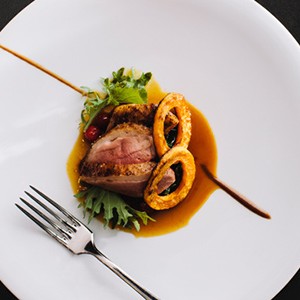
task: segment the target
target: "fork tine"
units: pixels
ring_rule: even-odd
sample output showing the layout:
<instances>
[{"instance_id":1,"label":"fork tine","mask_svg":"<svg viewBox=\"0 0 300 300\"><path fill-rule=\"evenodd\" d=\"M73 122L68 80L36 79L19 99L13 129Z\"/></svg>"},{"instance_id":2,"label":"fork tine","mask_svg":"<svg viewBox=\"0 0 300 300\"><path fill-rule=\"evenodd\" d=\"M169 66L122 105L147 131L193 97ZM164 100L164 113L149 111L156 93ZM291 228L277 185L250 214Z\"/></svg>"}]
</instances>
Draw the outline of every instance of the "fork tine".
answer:
<instances>
[{"instance_id":1,"label":"fork tine","mask_svg":"<svg viewBox=\"0 0 300 300\"><path fill-rule=\"evenodd\" d=\"M66 227L73 230L74 231L76 231L73 224L71 224L62 218L51 209L38 199L34 196L28 192L26 190L25 193L28 196L38 204L42 207L54 217L60 222L66 225Z\"/></svg>"},{"instance_id":2,"label":"fork tine","mask_svg":"<svg viewBox=\"0 0 300 300\"><path fill-rule=\"evenodd\" d=\"M75 216L74 216L57 203L46 195L40 191L36 188L30 185L29 185L31 189L32 189L38 194L55 207L62 213L69 218L75 223L79 226L81 224Z\"/></svg>"},{"instance_id":3,"label":"fork tine","mask_svg":"<svg viewBox=\"0 0 300 300\"><path fill-rule=\"evenodd\" d=\"M30 208L37 214L46 221L55 229L63 235L63 237L69 238L70 239L71 237L69 233L65 230L59 226L58 225L58 224L53 221L39 210L24 199L20 197L20 200Z\"/></svg>"},{"instance_id":4,"label":"fork tine","mask_svg":"<svg viewBox=\"0 0 300 300\"><path fill-rule=\"evenodd\" d=\"M22 207L19 204L15 203L16 206L28 217L34 222L41 228L51 236L57 240L59 242L66 246L66 243L64 239L57 234L49 227L44 224L37 219L35 217Z\"/></svg>"}]
</instances>

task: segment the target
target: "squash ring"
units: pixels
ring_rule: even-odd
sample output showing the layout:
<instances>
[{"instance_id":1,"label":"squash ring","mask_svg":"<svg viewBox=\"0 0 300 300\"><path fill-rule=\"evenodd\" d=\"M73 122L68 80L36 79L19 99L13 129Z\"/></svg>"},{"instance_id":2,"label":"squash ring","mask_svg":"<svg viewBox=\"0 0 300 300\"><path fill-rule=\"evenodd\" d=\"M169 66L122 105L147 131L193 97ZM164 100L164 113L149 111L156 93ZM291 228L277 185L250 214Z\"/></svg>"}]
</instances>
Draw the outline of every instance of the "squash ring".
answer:
<instances>
[{"instance_id":1,"label":"squash ring","mask_svg":"<svg viewBox=\"0 0 300 300\"><path fill-rule=\"evenodd\" d=\"M175 206L179 203L186 197L192 186L195 176L196 171L194 159L193 155L183 146L177 146L172 148L167 152L163 155L161 159L154 169L144 192L144 199L147 204L152 208L156 210L163 210L171 208ZM171 193L167 195L163 196L158 195L158 184L163 177L165 173L172 165L177 163L181 163L183 172L181 181L179 185L176 190Z\"/></svg>"},{"instance_id":2,"label":"squash ring","mask_svg":"<svg viewBox=\"0 0 300 300\"><path fill-rule=\"evenodd\" d=\"M154 120L153 131L154 142L158 156L160 157L166 153L170 149L165 138L164 130L164 126L165 120L167 115L170 110L175 109L175 112L178 119L179 120L176 140L174 146L181 146L187 149L191 136L191 114L186 103L184 96L180 94L176 93L169 93L159 104L155 114Z\"/></svg>"}]
</instances>

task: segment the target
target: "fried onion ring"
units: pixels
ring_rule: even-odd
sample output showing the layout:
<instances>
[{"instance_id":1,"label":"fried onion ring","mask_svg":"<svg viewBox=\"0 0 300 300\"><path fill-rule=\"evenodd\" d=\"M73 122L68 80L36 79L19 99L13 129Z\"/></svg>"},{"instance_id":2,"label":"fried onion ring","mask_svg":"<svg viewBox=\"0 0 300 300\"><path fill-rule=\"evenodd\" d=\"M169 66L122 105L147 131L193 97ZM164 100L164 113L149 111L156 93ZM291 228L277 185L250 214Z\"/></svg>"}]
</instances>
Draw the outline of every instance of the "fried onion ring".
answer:
<instances>
[{"instance_id":1,"label":"fried onion ring","mask_svg":"<svg viewBox=\"0 0 300 300\"><path fill-rule=\"evenodd\" d=\"M176 140L174 146L181 146L187 149L191 136L191 115L186 103L184 96L180 94L176 93L170 93L160 102L156 111L154 119L153 132L154 141L157 153L159 157L165 154L170 149L165 138L164 127L165 119L169 111L173 109L175 110L175 113L179 121Z\"/></svg>"},{"instance_id":2,"label":"fried onion ring","mask_svg":"<svg viewBox=\"0 0 300 300\"><path fill-rule=\"evenodd\" d=\"M164 154L159 162L153 171L146 188L144 192L144 199L147 204L152 208L156 210L163 210L171 208L175 206L179 203L186 197L192 186L195 176L196 169L193 155L183 146L177 146L172 148ZM182 168L182 178L180 183L176 190L171 193L167 195L163 196L158 195L158 184L163 177L166 171L173 165L181 162Z\"/></svg>"}]
</instances>

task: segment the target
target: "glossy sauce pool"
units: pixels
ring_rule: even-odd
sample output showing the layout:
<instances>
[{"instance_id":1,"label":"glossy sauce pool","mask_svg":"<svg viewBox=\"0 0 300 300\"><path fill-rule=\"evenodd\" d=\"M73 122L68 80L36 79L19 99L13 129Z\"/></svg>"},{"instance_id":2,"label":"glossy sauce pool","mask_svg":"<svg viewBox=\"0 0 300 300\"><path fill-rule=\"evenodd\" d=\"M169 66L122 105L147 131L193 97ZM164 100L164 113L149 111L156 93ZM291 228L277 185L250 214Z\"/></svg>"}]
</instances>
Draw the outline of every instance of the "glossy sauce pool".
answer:
<instances>
[{"instance_id":1,"label":"glossy sauce pool","mask_svg":"<svg viewBox=\"0 0 300 300\"><path fill-rule=\"evenodd\" d=\"M147 227L141 224L141 228L139 232L122 228L119 229L133 234L138 237L148 237L166 234L179 229L187 225L192 217L201 207L216 188L216 185L210 180L206 176L201 169L200 164L205 164L212 173L215 173L217 162L217 153L215 139L208 123L206 119L200 111L193 106L189 105L192 117L192 134L190 143L188 148L195 158L196 170L196 176L191 190L186 198L178 205L171 209L163 211L159 211L152 215L156 222L149 221ZM70 154L67 164L67 171L74 193L79 192L79 178L78 167L80 163L89 147L84 142L81 131L77 140ZM147 86L149 102L158 103L166 94L160 88L156 81L151 80Z\"/></svg>"}]
</instances>

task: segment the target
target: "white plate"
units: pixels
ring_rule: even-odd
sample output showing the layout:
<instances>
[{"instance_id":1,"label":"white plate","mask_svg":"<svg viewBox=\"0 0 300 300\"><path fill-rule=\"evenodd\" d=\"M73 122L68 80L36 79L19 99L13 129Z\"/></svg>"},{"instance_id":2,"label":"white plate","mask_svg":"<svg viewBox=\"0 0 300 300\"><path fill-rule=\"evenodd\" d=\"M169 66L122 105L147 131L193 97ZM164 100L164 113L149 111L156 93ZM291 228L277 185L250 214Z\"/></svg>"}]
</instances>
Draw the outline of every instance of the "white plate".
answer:
<instances>
[{"instance_id":1,"label":"white plate","mask_svg":"<svg viewBox=\"0 0 300 300\"><path fill-rule=\"evenodd\" d=\"M96 234L96 241L102 251L161 299L231 299L271 299L288 281L300 267L300 217L299 184L300 154L300 51L299 46L279 22L253 1L208 1L86 0L37 0L28 7L1 32L1 43L26 55L78 85L95 86L98 79L123 66L152 71L164 89L182 93L206 115L215 134L219 153L218 175L273 214L270 222L249 212L221 191L216 191L185 228L167 235L150 238L136 238L129 234L103 229L101 224L94 222L90 225ZM79 94L1 50L0 54L1 114L0 122L1 216L0 278L20 299L85 299L99 297L103 299L139 299L138 295L94 259L87 256L75 257L43 233L13 206L28 184L36 185L61 203L81 219L82 213L76 208L65 167L66 161L77 135L76 130L82 103Z\"/></svg>"}]
</instances>

